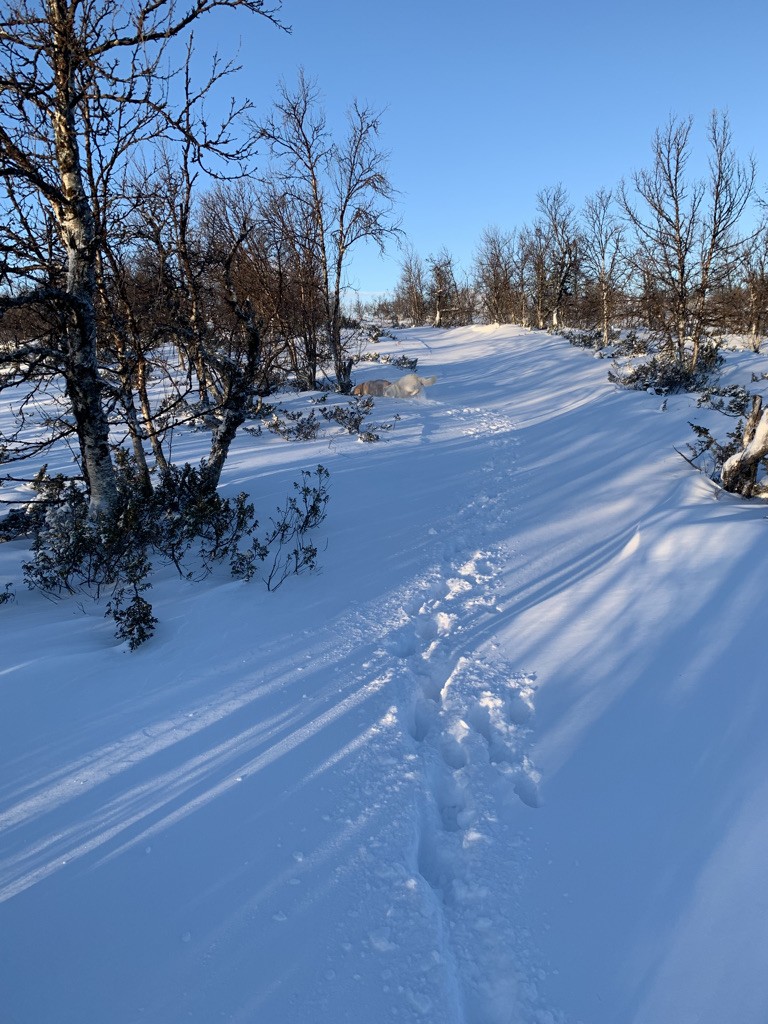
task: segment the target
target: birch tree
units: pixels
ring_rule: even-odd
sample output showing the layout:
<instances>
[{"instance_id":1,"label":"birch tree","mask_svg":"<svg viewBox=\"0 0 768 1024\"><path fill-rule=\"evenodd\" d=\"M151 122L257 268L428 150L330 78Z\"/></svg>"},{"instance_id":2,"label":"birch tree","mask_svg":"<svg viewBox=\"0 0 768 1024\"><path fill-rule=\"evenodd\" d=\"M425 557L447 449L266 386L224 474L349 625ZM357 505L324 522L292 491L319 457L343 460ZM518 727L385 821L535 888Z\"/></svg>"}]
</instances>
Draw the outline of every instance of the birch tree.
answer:
<instances>
[{"instance_id":1,"label":"birch tree","mask_svg":"<svg viewBox=\"0 0 768 1024\"><path fill-rule=\"evenodd\" d=\"M744 246L741 265L741 278L746 300L746 324L752 349L756 353L760 352L761 342L768 324L768 225L763 224L759 230Z\"/></svg>"},{"instance_id":2,"label":"birch tree","mask_svg":"<svg viewBox=\"0 0 768 1024\"><path fill-rule=\"evenodd\" d=\"M763 408L762 396L756 395L753 399L752 408L743 432L741 449L726 460L721 469L721 480L725 490L738 493L747 498L751 497L754 491L760 462L768 455L768 408Z\"/></svg>"},{"instance_id":3,"label":"birch tree","mask_svg":"<svg viewBox=\"0 0 768 1024\"><path fill-rule=\"evenodd\" d=\"M574 211L564 187L559 184L541 190L537 197L537 205L540 215L540 237L543 243L543 253L547 300L553 330L557 331L561 323L561 312L568 288L578 268L578 233Z\"/></svg>"},{"instance_id":4,"label":"birch tree","mask_svg":"<svg viewBox=\"0 0 768 1024\"><path fill-rule=\"evenodd\" d=\"M462 326L472 322L475 311L475 293L472 284L466 280L458 281L454 256L443 246L437 254L428 256L426 262L429 274L427 294L428 300L434 311L433 323L435 327L447 327Z\"/></svg>"},{"instance_id":5,"label":"birch tree","mask_svg":"<svg viewBox=\"0 0 768 1024\"><path fill-rule=\"evenodd\" d=\"M503 232L497 226L484 229L475 259L475 274L479 298L483 310L490 323L508 323L512 321L514 313L515 238L513 234Z\"/></svg>"},{"instance_id":6,"label":"birch tree","mask_svg":"<svg viewBox=\"0 0 768 1024\"><path fill-rule=\"evenodd\" d=\"M368 106L354 101L347 111L347 131L339 143L332 138L316 85L301 72L295 90L283 83L272 113L258 128L258 137L268 142L274 162L269 174L287 200L297 208L292 223L306 225L307 233L302 245L314 256L324 304L326 341L333 361L338 390L345 393L351 390L351 367L342 338L342 300L350 254L360 243L371 242L383 250L386 240L397 235L399 230L393 215L395 192L388 176L386 155L379 145L381 115Z\"/></svg>"},{"instance_id":7,"label":"birch tree","mask_svg":"<svg viewBox=\"0 0 768 1024\"><path fill-rule=\"evenodd\" d=\"M635 234L635 266L650 294L664 298L662 336L667 350L682 370L695 371L703 344L718 321L711 300L714 291L726 283L738 263L742 244L737 227L754 187L755 171L754 161L738 162L733 147L731 129L727 115L714 111L711 116L707 133L709 145L708 175L703 178L690 178L688 169L691 153L692 119L680 120L673 118L653 136L653 166L632 176L637 202L626 186L621 186L620 201L627 220Z\"/></svg>"},{"instance_id":8,"label":"birch tree","mask_svg":"<svg viewBox=\"0 0 768 1024\"><path fill-rule=\"evenodd\" d=\"M599 298L603 347L610 343L612 323L617 303L627 276L625 249L625 228L614 206L614 197L610 190L601 189L585 200L581 218L582 222L582 256L587 272L591 274L597 288Z\"/></svg>"},{"instance_id":9,"label":"birch tree","mask_svg":"<svg viewBox=\"0 0 768 1024\"><path fill-rule=\"evenodd\" d=\"M411 246L407 246L402 259L400 275L395 289L394 304L399 317L410 321L413 326L421 326L425 324L428 318L427 277L427 269L422 259Z\"/></svg>"},{"instance_id":10,"label":"birch tree","mask_svg":"<svg viewBox=\"0 0 768 1024\"><path fill-rule=\"evenodd\" d=\"M107 404L98 362L99 341L97 265L103 248L105 221L98 213L110 194L93 194L94 179L108 190L120 169L151 139L183 137L188 126L175 118L170 87L174 77L173 43L214 10L239 8L274 22L277 14L261 0L141 0L126 6L114 0L9 0L0 18L0 201L4 215L0 242L6 291L0 299L0 313L13 308L44 309L60 323L61 331L23 338L14 351L2 354L3 364L14 367L54 369L63 379L65 396L71 411L92 512L108 510L116 503L116 477L110 448ZM218 150L223 156L231 139L226 132L213 139L203 126L194 141L197 155ZM96 153L100 173L88 180ZM213 79L232 67L215 65ZM3 377L6 384L19 378L12 373Z\"/></svg>"}]
</instances>

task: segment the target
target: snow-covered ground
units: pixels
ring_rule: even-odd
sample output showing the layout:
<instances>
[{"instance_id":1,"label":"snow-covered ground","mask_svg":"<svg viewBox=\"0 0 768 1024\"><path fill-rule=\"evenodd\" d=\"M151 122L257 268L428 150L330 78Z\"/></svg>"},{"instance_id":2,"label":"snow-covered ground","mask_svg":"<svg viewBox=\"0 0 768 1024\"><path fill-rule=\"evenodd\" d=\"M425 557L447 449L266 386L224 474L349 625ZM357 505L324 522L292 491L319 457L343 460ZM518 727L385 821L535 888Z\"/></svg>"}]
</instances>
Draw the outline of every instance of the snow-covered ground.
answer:
<instances>
[{"instance_id":1,"label":"snow-covered ground","mask_svg":"<svg viewBox=\"0 0 768 1024\"><path fill-rule=\"evenodd\" d=\"M768 702L763 609L768 563L766 506L726 496L674 452L692 438L687 420L702 420L692 398L621 392L606 381L607 364L557 338L507 327L404 331L380 347L419 358L419 372L438 375L438 383L416 400L377 400L374 420L400 418L379 444L363 444L336 428L312 443L241 434L226 472L225 491L248 490L265 516L283 499L300 470L321 463L331 471L329 516L319 532L322 572L289 580L276 594L220 576L192 586L163 571L150 593L160 624L156 637L133 655L117 644L101 607L71 601L52 604L19 584L20 544L0 545L0 583L16 579L17 601L0 609L0 1016L4 1024L343 1024L725 1024L764 1024L768 1016ZM357 379L382 376L382 367L361 365ZM186 456L206 439L191 434Z\"/></svg>"}]
</instances>

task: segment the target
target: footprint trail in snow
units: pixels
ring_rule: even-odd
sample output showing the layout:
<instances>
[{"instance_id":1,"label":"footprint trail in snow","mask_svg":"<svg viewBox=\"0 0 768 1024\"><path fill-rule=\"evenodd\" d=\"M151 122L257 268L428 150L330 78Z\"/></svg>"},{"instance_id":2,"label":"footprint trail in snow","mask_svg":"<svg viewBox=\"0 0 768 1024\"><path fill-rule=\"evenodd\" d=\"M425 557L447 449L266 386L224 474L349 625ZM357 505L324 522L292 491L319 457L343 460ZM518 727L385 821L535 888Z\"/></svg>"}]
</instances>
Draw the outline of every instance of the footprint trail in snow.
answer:
<instances>
[{"instance_id":1,"label":"footprint trail in snow","mask_svg":"<svg viewBox=\"0 0 768 1024\"><path fill-rule=\"evenodd\" d=\"M417 1024L559 1024L563 1018L545 1006L536 986L544 977L518 902L528 865L525 815L537 813L539 777L529 757L534 715L535 677L509 661L508 650L496 637L503 615L499 602L513 534L517 482L513 478L515 423L499 414L469 408L446 411L448 429L477 441L478 461L471 478L462 480L462 500L432 531L432 565L386 600L356 611L336 635L349 638L352 650L366 637L368 652L358 684L376 687L385 702L380 722L372 731L377 751L347 765L349 802L337 809L352 828L355 807L388 823L384 831L360 821L357 853L336 874L349 908L338 921L335 944L328 949L317 1002L319 1016L328 1009L332 986L378 984L381 1002L367 1010L371 1021L399 1020Z\"/></svg>"},{"instance_id":2,"label":"footprint trail in snow","mask_svg":"<svg viewBox=\"0 0 768 1024\"><path fill-rule=\"evenodd\" d=\"M540 976L518 908L519 887L526 860L525 842L510 813L519 801L531 808L539 806L538 776L527 754L534 710L535 676L515 670L505 659L493 638L499 578L508 557L504 542L475 547L480 521L487 533L501 532L513 515L507 486L513 425L501 416L478 418L479 409L459 412L466 434L485 437L488 448L505 447L503 460L492 458L480 468L485 486L446 523L443 559L430 579L404 603L405 621L391 642L390 651L399 659L402 696L400 715L421 773L414 865L417 878L426 890L440 924L442 947L436 955L450 967L456 982L457 1018L463 1024L509 1024L513 1021L534 1020L553 1024L558 1018L540 1006L536 984Z\"/></svg>"}]
</instances>

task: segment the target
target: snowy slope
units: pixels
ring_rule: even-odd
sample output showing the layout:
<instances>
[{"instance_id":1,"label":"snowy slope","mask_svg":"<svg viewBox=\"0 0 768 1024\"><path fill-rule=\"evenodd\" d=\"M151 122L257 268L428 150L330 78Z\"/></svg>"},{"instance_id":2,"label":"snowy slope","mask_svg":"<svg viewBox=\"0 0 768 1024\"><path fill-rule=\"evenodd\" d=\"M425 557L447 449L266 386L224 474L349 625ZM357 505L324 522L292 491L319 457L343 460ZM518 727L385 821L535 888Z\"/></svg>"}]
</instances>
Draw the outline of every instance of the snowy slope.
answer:
<instances>
[{"instance_id":1,"label":"snowy slope","mask_svg":"<svg viewBox=\"0 0 768 1024\"><path fill-rule=\"evenodd\" d=\"M439 382L416 400L377 400L375 419L401 417L382 443L365 445L338 431L312 443L242 435L227 471L226 490L248 489L265 516L283 499L300 469L322 463L331 471L329 516L321 531L322 573L289 581L275 594L221 577L193 587L161 573L151 595L161 623L156 638L133 655L116 646L99 607L50 603L17 585L17 602L0 610L0 1020L9 1024L95 1024L425 1022L432 1024L723 1024L764 1024L767 1017L768 718L761 611L767 567L765 507L726 497L673 452L689 438L692 400L618 392L606 380L606 364L558 339L505 326L402 333L390 350L419 357L419 369ZM18 578L19 545L0 546L0 580ZM382 375L380 366L362 366L357 379Z\"/></svg>"}]
</instances>

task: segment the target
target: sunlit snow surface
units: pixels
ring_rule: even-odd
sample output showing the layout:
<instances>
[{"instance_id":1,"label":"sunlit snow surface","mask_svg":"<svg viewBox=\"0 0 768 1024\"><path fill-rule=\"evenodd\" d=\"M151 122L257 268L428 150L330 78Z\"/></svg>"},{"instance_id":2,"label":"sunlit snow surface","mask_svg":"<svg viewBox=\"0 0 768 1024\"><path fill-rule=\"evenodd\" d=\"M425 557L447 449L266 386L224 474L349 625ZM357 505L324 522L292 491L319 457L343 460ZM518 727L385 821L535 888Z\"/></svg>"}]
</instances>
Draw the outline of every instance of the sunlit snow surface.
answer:
<instances>
[{"instance_id":1,"label":"sunlit snow surface","mask_svg":"<svg viewBox=\"0 0 768 1024\"><path fill-rule=\"evenodd\" d=\"M52 604L22 587L20 544L0 546L0 584L14 579L17 601L0 609L0 1015L3 1024L342 1024L725 1024L764 1024L768 1016L768 712L764 608L768 561L766 509L725 495L678 456L702 415L693 398L620 392L607 382L607 363L558 339L509 327L403 331L379 347L419 358L419 372L438 375L437 384L415 400L376 400L375 420L395 422L378 444L363 444L334 426L312 443L241 435L225 474L224 491L248 490L266 520L303 469L322 463L331 471L329 515L318 535L322 573L288 580L276 594L220 576L192 586L161 569L149 594L161 623L155 638L133 655L115 643L101 607L71 600ZM174 454L193 458L204 450L206 435L191 434ZM356 379L381 376L381 366L360 364Z\"/></svg>"}]
</instances>

